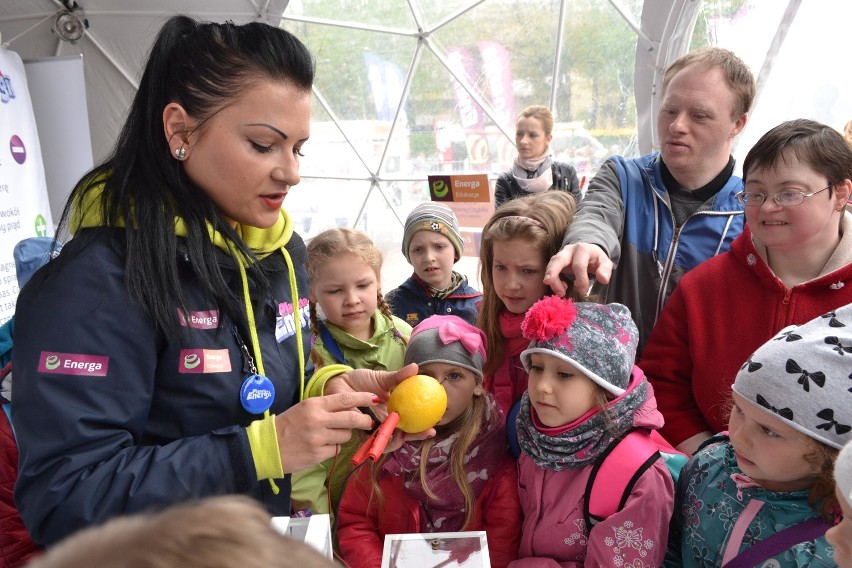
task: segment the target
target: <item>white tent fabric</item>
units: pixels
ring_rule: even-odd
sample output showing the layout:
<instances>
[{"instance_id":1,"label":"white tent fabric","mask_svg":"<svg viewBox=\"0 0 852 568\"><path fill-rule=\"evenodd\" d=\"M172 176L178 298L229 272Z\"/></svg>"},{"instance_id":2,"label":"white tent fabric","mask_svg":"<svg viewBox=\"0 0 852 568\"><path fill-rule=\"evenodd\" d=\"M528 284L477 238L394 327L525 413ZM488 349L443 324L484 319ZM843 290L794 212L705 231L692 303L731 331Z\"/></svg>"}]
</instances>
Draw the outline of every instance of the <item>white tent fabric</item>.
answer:
<instances>
[{"instance_id":1,"label":"white tent fabric","mask_svg":"<svg viewBox=\"0 0 852 568\"><path fill-rule=\"evenodd\" d=\"M147 52L154 37L162 24L169 16L179 12L214 21L232 20L236 23L262 21L277 26L288 0L183 0L179 2L163 0L81 0L82 14L88 22L88 27L80 40L73 44L62 40L51 31L55 15L65 8L59 0L3 0L0 4L0 43L17 52L23 60L54 56L82 54L85 62L85 76L94 156L96 161L103 159L110 151L136 89Z\"/></svg>"},{"instance_id":2,"label":"white tent fabric","mask_svg":"<svg viewBox=\"0 0 852 568\"><path fill-rule=\"evenodd\" d=\"M161 0L77 0L89 25L81 39L73 44L62 41L50 30L55 14L74 2L67 0L3 0L0 4L0 41L25 59L81 53L84 58L94 161L103 160L112 146L133 93L149 45L164 19L178 11L206 20L243 22L257 20L301 31L332 27L343 41L378 34L389 43L400 37L411 41L411 61L387 122L337 120L343 113L325 100L332 87L319 84L315 89L315 121L311 144L318 150L303 161L303 182L286 205L303 223L302 232L308 237L329 226L348 225L366 230L387 254L385 290L395 287L410 271L398 250L405 215L417 203L426 199L426 175L449 165L410 160L405 150L410 135L399 111L408 102L409 86L428 56L450 84L458 84L481 109L504 150L501 159L493 162L488 174L492 180L510 158L514 120L495 114L492 101L483 98L479 89L447 65L447 46L432 40L452 25L463 25L468 14L492 12L522 0L399 0L399 10L409 12L407 27L390 27L368 20L360 10L334 15L334 20L315 17L307 8L308 0L185 0L178 3ZM852 77L837 66L837 56L847 53L846 28L852 16L852 3L842 0L736 0L725 2L686 0L591 0L587 3L615 12L636 36L634 75L636 127L632 146L600 148L613 153L643 153L654 149L657 138L655 127L663 68L694 45L694 28L701 23L714 44L733 49L751 66L759 80L758 104L734 151L738 162L761 134L782 120L798 117L814 118L839 129L852 117ZM560 69L563 46L583 39L562 36L571 0L535 5L556 34L553 54L544 54L541 70L546 80ZM501 38L507 23L495 18L494 30L483 30L480 37ZM473 258L461 261L460 269L476 280L476 262ZM564 96L557 81L551 81L550 107ZM319 63L318 74L326 77L329 71ZM437 139L438 126L426 135Z\"/></svg>"}]
</instances>

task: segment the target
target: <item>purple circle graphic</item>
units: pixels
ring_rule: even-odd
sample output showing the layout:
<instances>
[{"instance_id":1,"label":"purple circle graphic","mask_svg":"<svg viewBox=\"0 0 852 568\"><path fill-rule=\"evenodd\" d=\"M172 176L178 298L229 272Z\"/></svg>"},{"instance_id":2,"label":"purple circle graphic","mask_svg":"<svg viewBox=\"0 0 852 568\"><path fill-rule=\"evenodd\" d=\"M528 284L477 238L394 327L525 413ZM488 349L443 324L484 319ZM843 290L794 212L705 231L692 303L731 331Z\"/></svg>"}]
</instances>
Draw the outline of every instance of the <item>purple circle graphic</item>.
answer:
<instances>
[{"instance_id":1,"label":"purple circle graphic","mask_svg":"<svg viewBox=\"0 0 852 568\"><path fill-rule=\"evenodd\" d=\"M26 150L22 141L19 136L13 135L10 140L10 151L14 160L19 164L23 164L26 159Z\"/></svg>"}]
</instances>

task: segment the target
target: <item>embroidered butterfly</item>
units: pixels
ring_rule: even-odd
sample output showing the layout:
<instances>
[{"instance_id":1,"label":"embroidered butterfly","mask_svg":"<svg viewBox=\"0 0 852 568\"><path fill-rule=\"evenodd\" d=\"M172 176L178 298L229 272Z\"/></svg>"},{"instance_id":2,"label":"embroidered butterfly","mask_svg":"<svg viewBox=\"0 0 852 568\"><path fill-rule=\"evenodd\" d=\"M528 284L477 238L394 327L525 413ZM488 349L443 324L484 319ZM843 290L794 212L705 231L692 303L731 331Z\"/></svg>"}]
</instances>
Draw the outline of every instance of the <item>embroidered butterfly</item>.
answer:
<instances>
[{"instance_id":1,"label":"embroidered butterfly","mask_svg":"<svg viewBox=\"0 0 852 568\"><path fill-rule=\"evenodd\" d=\"M755 362L749 359L740 367L740 370L744 370L747 368L749 373L754 372L758 370L763 366L761 363Z\"/></svg>"},{"instance_id":2,"label":"embroidered butterfly","mask_svg":"<svg viewBox=\"0 0 852 568\"><path fill-rule=\"evenodd\" d=\"M822 388L825 383L825 374L819 371L811 373L801 368L796 361L791 358L786 361L786 371L791 374L801 373L797 381L801 386L802 384L804 392L809 392L810 388L810 381L813 381L818 387Z\"/></svg>"},{"instance_id":3,"label":"embroidered butterfly","mask_svg":"<svg viewBox=\"0 0 852 568\"><path fill-rule=\"evenodd\" d=\"M817 429L829 431L834 428L837 434L845 434L852 430L852 426L843 424L841 424L835 420L833 409L823 409L815 415L819 418L828 421L824 423L817 425Z\"/></svg>"},{"instance_id":4,"label":"embroidered butterfly","mask_svg":"<svg viewBox=\"0 0 852 568\"><path fill-rule=\"evenodd\" d=\"M824 319L829 319L829 327L845 327L845 324L838 320L834 311L825 314L820 317Z\"/></svg>"},{"instance_id":5,"label":"embroidered butterfly","mask_svg":"<svg viewBox=\"0 0 852 568\"><path fill-rule=\"evenodd\" d=\"M835 336L829 336L824 339L826 344L835 346L832 349L841 355L848 353L852 353L852 346L846 346L841 343L839 339Z\"/></svg>"},{"instance_id":6,"label":"embroidered butterfly","mask_svg":"<svg viewBox=\"0 0 852 568\"><path fill-rule=\"evenodd\" d=\"M784 418L790 421L794 421L794 415L793 411L789 408L783 408L779 409L773 406L761 395L757 393L756 400L759 405L766 408Z\"/></svg>"}]
</instances>

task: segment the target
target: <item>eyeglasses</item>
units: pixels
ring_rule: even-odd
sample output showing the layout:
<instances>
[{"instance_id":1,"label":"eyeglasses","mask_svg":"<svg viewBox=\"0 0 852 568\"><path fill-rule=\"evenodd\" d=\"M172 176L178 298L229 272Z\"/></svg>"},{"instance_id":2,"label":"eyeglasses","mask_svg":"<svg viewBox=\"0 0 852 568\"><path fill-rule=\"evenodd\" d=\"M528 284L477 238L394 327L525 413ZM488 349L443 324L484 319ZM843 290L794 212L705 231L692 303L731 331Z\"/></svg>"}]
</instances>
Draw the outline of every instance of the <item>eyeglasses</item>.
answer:
<instances>
[{"instance_id":1,"label":"eyeglasses","mask_svg":"<svg viewBox=\"0 0 852 568\"><path fill-rule=\"evenodd\" d=\"M777 204L783 207L792 207L797 206L803 203L805 198L813 196L832 187L832 184L822 189L809 193L797 191L788 191L775 194L771 199ZM766 193L741 191L735 195L738 201L746 206L761 206L769 197Z\"/></svg>"}]
</instances>

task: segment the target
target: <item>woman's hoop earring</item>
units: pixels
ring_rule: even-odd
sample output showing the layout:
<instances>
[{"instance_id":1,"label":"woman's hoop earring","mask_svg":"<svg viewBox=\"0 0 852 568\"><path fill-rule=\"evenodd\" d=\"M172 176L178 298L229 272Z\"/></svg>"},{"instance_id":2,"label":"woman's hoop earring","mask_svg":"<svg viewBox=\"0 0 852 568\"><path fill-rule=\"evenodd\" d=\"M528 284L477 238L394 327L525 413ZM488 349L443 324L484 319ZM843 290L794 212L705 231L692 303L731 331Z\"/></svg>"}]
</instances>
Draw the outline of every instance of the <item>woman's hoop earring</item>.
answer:
<instances>
[{"instance_id":1,"label":"woman's hoop earring","mask_svg":"<svg viewBox=\"0 0 852 568\"><path fill-rule=\"evenodd\" d=\"M187 151L183 144L182 146L175 150L175 156L177 159L182 161L182 160L186 159Z\"/></svg>"}]
</instances>

